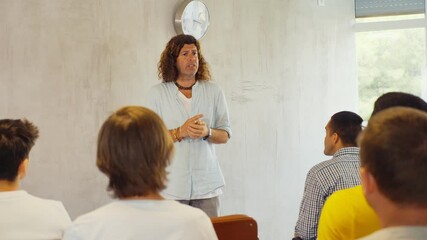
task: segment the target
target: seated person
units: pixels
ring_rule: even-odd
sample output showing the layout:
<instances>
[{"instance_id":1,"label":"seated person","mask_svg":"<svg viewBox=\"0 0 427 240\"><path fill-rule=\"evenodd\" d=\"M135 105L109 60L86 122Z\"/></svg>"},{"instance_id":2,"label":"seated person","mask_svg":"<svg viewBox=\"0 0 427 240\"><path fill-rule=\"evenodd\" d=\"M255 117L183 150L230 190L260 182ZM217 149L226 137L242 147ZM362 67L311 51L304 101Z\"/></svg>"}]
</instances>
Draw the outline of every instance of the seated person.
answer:
<instances>
[{"instance_id":1,"label":"seated person","mask_svg":"<svg viewBox=\"0 0 427 240\"><path fill-rule=\"evenodd\" d=\"M427 112L405 107L394 107L380 112L371 118L359 141L360 145L361 167L360 173L364 196L369 204L377 214L381 222L382 229L362 239L367 240L427 239L427 160Z\"/></svg>"},{"instance_id":2,"label":"seated person","mask_svg":"<svg viewBox=\"0 0 427 240\"><path fill-rule=\"evenodd\" d=\"M361 185L354 187L334 192L326 201L321 213L318 230L318 240L332 240L355 239L365 236L379 229L380 229L380 222L378 216L368 204L363 195L363 191Z\"/></svg>"},{"instance_id":3,"label":"seated person","mask_svg":"<svg viewBox=\"0 0 427 240\"><path fill-rule=\"evenodd\" d=\"M321 240L356 239L367 235L381 228L378 216L368 204L364 198L361 186L360 186L339 191L331 195L327 200L320 216L318 232L318 239ZM374 105L372 116L385 109L397 106L403 106L421 110L427 112L427 103L422 99L417 96L411 94L400 92L390 92L384 94L377 99Z\"/></svg>"},{"instance_id":4,"label":"seated person","mask_svg":"<svg viewBox=\"0 0 427 240\"><path fill-rule=\"evenodd\" d=\"M62 203L57 201L42 199L31 195L25 191L20 189L20 182L26 175L28 169L29 159L29 152L34 145L39 133L37 127L27 120L20 120L4 119L0 121L0 227L0 239L9 240L46 240L61 239L64 231L71 223L70 218Z\"/></svg>"},{"instance_id":5,"label":"seated person","mask_svg":"<svg viewBox=\"0 0 427 240\"><path fill-rule=\"evenodd\" d=\"M363 120L360 116L355 113L347 111L342 111L333 115L325 127L324 154L329 156L333 156L331 160L324 161L311 168L307 175L306 180L303 197L300 207L299 217L295 229L294 239L298 239L309 240L317 238L317 230L320 213L326 199L334 192L343 189L355 186L360 184L359 169L359 149L356 143L356 139L358 135L362 130L361 124Z\"/></svg>"},{"instance_id":6,"label":"seated person","mask_svg":"<svg viewBox=\"0 0 427 240\"><path fill-rule=\"evenodd\" d=\"M173 200L164 200L160 193L166 186L167 176L166 167L170 164L174 148L173 140L163 122L157 114L145 107L124 107L111 115L103 124L98 135L97 158L96 162L97 166L109 179L108 188L118 200L99 208L76 219L70 228L66 230L64 240L82 239L89 240L107 240L148 239L177 240L181 239L190 240L205 240L217 239L213 226L209 218L202 210L185 205Z\"/></svg>"}]
</instances>

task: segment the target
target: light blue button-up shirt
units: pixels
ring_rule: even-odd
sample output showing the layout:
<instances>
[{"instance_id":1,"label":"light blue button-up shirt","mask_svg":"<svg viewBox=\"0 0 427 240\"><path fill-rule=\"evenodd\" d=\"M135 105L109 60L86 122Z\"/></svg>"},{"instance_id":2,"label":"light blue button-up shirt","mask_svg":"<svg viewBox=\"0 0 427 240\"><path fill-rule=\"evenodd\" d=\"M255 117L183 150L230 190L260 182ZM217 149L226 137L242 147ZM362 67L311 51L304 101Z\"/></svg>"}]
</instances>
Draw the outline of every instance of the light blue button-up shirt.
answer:
<instances>
[{"instance_id":1,"label":"light blue button-up shirt","mask_svg":"<svg viewBox=\"0 0 427 240\"><path fill-rule=\"evenodd\" d=\"M174 157L170 165L167 170L169 171L167 187L164 191L166 194L180 200L189 200L193 196L198 196L206 194L224 186L225 182L216 156L214 143L200 139L195 139L187 138L179 142L175 142L175 150ZM228 109L225 97L218 85L210 81L202 81L196 82L192 89L192 100L191 115L188 115L181 100L178 95L179 91L174 82L165 82L154 86L151 90L148 97L148 107L160 115L165 123L168 129L173 129L179 127L187 120L191 117L198 114L203 114L202 120L211 128L225 130L231 137L231 132Z\"/></svg>"}]
</instances>

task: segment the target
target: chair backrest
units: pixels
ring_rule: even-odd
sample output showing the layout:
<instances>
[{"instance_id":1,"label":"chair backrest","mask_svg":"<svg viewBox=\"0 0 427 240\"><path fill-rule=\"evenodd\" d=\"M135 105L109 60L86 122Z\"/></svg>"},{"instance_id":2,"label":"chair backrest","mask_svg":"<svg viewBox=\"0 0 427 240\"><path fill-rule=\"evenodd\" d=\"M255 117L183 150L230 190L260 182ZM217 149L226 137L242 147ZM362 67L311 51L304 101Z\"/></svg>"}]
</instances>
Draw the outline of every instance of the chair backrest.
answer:
<instances>
[{"instance_id":1,"label":"chair backrest","mask_svg":"<svg viewBox=\"0 0 427 240\"><path fill-rule=\"evenodd\" d=\"M211 218L213 225L219 240L258 240L258 235L257 222L253 218L246 215L240 214L230 215L218 217Z\"/></svg>"}]
</instances>

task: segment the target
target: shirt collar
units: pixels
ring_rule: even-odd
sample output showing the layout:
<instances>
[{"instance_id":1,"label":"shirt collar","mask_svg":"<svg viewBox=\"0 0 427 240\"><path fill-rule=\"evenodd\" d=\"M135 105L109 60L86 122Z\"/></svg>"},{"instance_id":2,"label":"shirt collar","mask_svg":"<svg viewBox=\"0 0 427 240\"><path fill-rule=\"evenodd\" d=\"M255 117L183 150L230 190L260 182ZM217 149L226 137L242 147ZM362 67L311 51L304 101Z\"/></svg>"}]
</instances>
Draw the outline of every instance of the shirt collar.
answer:
<instances>
[{"instance_id":1,"label":"shirt collar","mask_svg":"<svg viewBox=\"0 0 427 240\"><path fill-rule=\"evenodd\" d=\"M333 159L334 158L344 155L351 154L359 154L359 148L357 147L345 147L340 149L333 155Z\"/></svg>"},{"instance_id":2,"label":"shirt collar","mask_svg":"<svg viewBox=\"0 0 427 240\"><path fill-rule=\"evenodd\" d=\"M0 192L0 197L3 198L8 198L19 197L29 194L24 190L16 190L14 191L8 191Z\"/></svg>"}]
</instances>

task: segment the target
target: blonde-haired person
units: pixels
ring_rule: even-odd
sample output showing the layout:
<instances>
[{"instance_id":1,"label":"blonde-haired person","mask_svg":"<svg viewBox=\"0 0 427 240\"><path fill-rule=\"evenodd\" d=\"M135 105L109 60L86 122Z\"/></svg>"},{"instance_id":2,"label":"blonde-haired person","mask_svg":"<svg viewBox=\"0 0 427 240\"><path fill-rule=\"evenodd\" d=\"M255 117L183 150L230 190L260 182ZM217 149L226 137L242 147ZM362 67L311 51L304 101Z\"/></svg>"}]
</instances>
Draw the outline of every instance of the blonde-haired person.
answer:
<instances>
[{"instance_id":1,"label":"blonde-haired person","mask_svg":"<svg viewBox=\"0 0 427 240\"><path fill-rule=\"evenodd\" d=\"M118 200L77 218L65 233L64 240L108 240L155 239L174 240L178 239L193 240L205 240L217 239L211 221L205 213L198 209L183 205L175 201L166 200L158 193L165 188L167 183L167 173L166 168L170 163L174 149L173 141L160 117L152 111L143 107L125 107L115 112L105 121L100 130L98 137L97 158L96 162L97 166L109 179L108 188Z\"/></svg>"}]
</instances>

